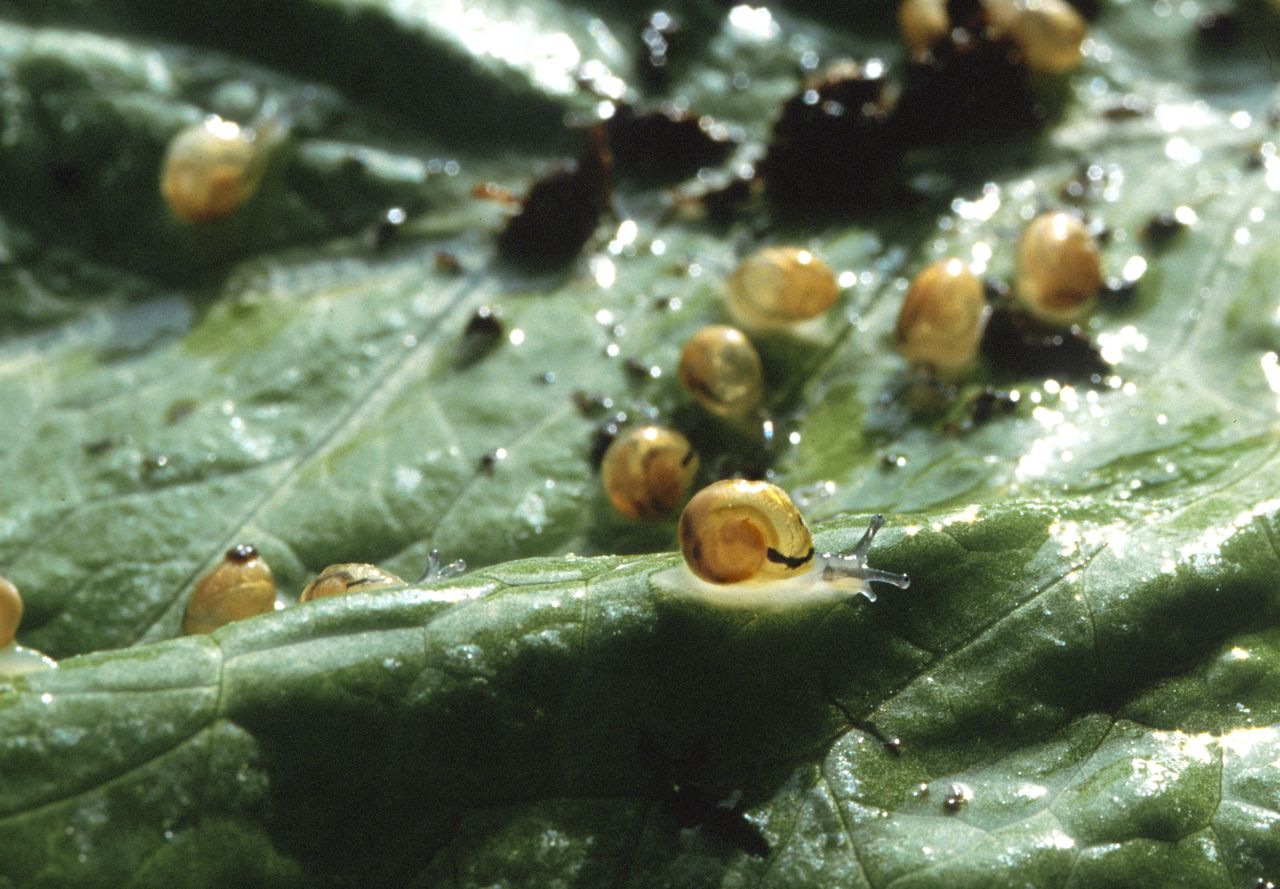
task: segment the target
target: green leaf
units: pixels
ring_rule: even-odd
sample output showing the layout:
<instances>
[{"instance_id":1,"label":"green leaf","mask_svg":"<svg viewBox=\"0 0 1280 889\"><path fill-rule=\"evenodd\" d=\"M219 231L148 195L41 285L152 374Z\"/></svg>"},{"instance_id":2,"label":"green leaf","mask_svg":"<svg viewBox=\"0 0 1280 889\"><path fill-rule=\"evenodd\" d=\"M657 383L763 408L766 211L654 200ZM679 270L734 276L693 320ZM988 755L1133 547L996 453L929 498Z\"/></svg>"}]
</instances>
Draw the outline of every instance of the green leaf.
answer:
<instances>
[{"instance_id":1,"label":"green leaf","mask_svg":"<svg viewBox=\"0 0 1280 889\"><path fill-rule=\"evenodd\" d=\"M1108 3L1093 26L1090 58L1067 78L1037 83L1051 116L1040 135L914 151L905 156L899 203L801 223L746 216L725 229L675 218L658 189L619 177L615 209L575 265L532 276L497 262L492 245L508 211L471 196L485 182L517 190L581 146L563 120L595 112L579 74L603 90L642 79L637 13L621 4L295 0L275 4L44 0L10 5L0 26L5 148L0 153L0 472L0 571L22 589L27 609L18 640L62 659L58 668L0 680L0 887L341 886L1242 886L1280 880L1280 609L1277 278L1280 274L1273 82L1262 74L1275 45L1273 10L1245 4L1242 38L1230 54L1205 45L1190 8ZM870 560L913 581L880 599L755 612L682 595L672 522L638 525L612 514L591 464L597 427L619 410L681 426L703 452L702 481L765 463L802 506L822 550L850 550L875 512L890 516ZM931 259L956 254L1007 280L1021 226L1078 179L1080 206L1108 229L1107 273L1137 279L1133 301L1104 303L1086 329L1113 371L1094 380L977 371L939 417L915 415L891 334L906 280ZM670 8L686 25L669 88L760 151L807 58L879 55L901 65L891 8L797 3L765 13L692 1ZM764 242L806 243L841 273L842 300L825 325L760 339L775 444L701 415L673 379L680 346L699 325L725 320L720 283L745 253ZM168 213L156 185L167 140L210 111L245 122L276 114L292 128L253 199L232 218L193 229ZM242 541L264 553L287 607L201 637L177 638L194 581ZM295 605L298 590L327 563L360 561L416 578L433 550L472 567L461 577ZM1182 205L1196 221L1162 247L1143 237L1148 219ZM968 406L990 384L1018 394L1014 410L974 421ZM483 343L465 332L479 308L494 309L501 334ZM393 204L410 220L383 245L374 233ZM1107 114L1129 96L1155 109L1130 120Z\"/></svg>"}]
</instances>

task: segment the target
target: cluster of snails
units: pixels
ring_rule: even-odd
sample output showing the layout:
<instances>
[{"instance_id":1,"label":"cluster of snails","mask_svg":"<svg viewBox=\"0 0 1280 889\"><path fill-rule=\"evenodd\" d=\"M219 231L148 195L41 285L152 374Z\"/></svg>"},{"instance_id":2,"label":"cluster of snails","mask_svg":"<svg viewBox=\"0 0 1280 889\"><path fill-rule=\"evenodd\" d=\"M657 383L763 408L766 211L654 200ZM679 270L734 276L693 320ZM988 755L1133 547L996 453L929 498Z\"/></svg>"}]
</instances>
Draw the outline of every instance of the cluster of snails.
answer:
<instances>
[{"instance_id":1,"label":"cluster of snails","mask_svg":"<svg viewBox=\"0 0 1280 889\"><path fill-rule=\"evenodd\" d=\"M1055 75L1069 71L1080 62L1082 45L1088 33L1086 22L1067 0L981 0L980 4L988 32L995 39L1007 38L1013 43L1029 69ZM926 55L949 38L953 27L948 11L947 0L903 0L897 13L904 42L915 57Z\"/></svg>"},{"instance_id":2,"label":"cluster of snails","mask_svg":"<svg viewBox=\"0 0 1280 889\"><path fill-rule=\"evenodd\" d=\"M182 626L183 635L209 633L232 622L277 610L276 584L269 566L255 547L247 544L239 544L228 550L218 564L198 580L188 603ZM340 563L326 566L299 594L299 603L345 594L406 586L406 581L392 573L368 563ZM453 576L465 570L465 564L460 560L441 567L438 553L431 551L427 571L419 582L428 582Z\"/></svg>"},{"instance_id":3,"label":"cluster of snails","mask_svg":"<svg viewBox=\"0 0 1280 889\"><path fill-rule=\"evenodd\" d=\"M910 364L948 381L959 377L975 363L988 310L982 282L956 257L935 261L917 274L909 287L896 322L895 337L899 351ZM1018 306L1042 325L1065 327L1085 319L1095 303L1103 282L1100 252L1095 239L1081 219L1059 210L1040 214L1028 224L1017 245L1014 297Z\"/></svg>"},{"instance_id":4,"label":"cluster of snails","mask_svg":"<svg viewBox=\"0 0 1280 889\"><path fill-rule=\"evenodd\" d=\"M54 660L33 649L18 645L16 641L16 633L24 612L23 600L17 587L6 578L0 576L0 678L58 666Z\"/></svg>"},{"instance_id":5,"label":"cluster of snails","mask_svg":"<svg viewBox=\"0 0 1280 889\"><path fill-rule=\"evenodd\" d=\"M791 247L767 247L744 259L727 281L726 300L729 313L742 328L767 332L802 325L832 307L840 290L831 268L809 250ZM648 425L622 432L609 446L601 464L602 483L607 497L619 514L634 519L661 519L672 515L686 500L700 465L699 456L683 433L667 427ZM764 395L763 372L759 353L741 328L717 323L699 329L683 344L676 373L684 390L709 414L739 424L758 414Z\"/></svg>"},{"instance_id":6,"label":"cluster of snails","mask_svg":"<svg viewBox=\"0 0 1280 889\"><path fill-rule=\"evenodd\" d=\"M783 609L819 599L833 600L861 594L873 599L872 580L907 587L908 578L867 567L866 553L882 521L877 515L860 543L848 554L817 553L805 521L785 490L765 481L726 479L705 486L687 502L677 525L685 567L658 574L654 581L659 588L704 599L711 604ZM834 304L840 290L832 270L809 250L770 246L745 259L729 279L726 294L729 312L740 326L761 332L797 327L822 314ZM699 469L700 459L685 435L673 429L648 424L622 433L610 444L601 464L602 483L609 500L618 513L632 519L660 519L671 515L686 499ZM677 371L682 388L708 413L730 422L742 422L758 413L764 396L762 366L758 353L743 330L729 325L710 325L699 330L683 345Z\"/></svg>"}]
</instances>

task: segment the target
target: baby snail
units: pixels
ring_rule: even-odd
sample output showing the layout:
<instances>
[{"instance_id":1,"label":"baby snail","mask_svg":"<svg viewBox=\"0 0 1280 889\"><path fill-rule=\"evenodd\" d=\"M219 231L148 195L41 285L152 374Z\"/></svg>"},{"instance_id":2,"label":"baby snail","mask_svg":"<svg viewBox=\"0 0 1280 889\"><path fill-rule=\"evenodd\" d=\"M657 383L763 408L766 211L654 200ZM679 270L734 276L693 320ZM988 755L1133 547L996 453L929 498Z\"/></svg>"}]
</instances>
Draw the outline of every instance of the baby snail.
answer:
<instances>
[{"instance_id":1,"label":"baby snail","mask_svg":"<svg viewBox=\"0 0 1280 889\"><path fill-rule=\"evenodd\" d=\"M903 0L898 9L898 21L904 41L913 56L920 56L928 52L935 45L950 33L950 23L947 8L946 0Z\"/></svg>"},{"instance_id":2,"label":"baby snail","mask_svg":"<svg viewBox=\"0 0 1280 889\"><path fill-rule=\"evenodd\" d=\"M809 250L792 247L767 247L744 259L728 281L727 293L729 310L737 322L750 329L763 329L788 327L815 317L829 309L840 292L831 268Z\"/></svg>"},{"instance_id":3,"label":"baby snail","mask_svg":"<svg viewBox=\"0 0 1280 889\"><path fill-rule=\"evenodd\" d=\"M253 545L241 544L228 549L221 562L198 580L186 610L182 630L185 635L209 633L231 622L271 611L275 609L275 583L270 569Z\"/></svg>"},{"instance_id":4,"label":"baby snail","mask_svg":"<svg viewBox=\"0 0 1280 889\"><path fill-rule=\"evenodd\" d=\"M183 130L173 137L164 157L160 179L160 191L174 215L187 222L198 223L214 221L231 215L254 194L261 180L270 150L283 138L284 126L272 117L257 127L244 126L210 114L201 122Z\"/></svg>"},{"instance_id":5,"label":"baby snail","mask_svg":"<svg viewBox=\"0 0 1280 889\"><path fill-rule=\"evenodd\" d=\"M916 276L907 292L897 320L895 334L898 350L913 365L927 368L941 377L952 378L960 376L975 361L988 309L982 284L960 259L950 258L933 262Z\"/></svg>"},{"instance_id":6,"label":"baby snail","mask_svg":"<svg viewBox=\"0 0 1280 889\"><path fill-rule=\"evenodd\" d=\"M1015 293L1018 300L1034 317L1051 324L1065 326L1084 318L1092 307L1102 283L1101 259L1095 239L1080 219L1060 211L1050 211L1034 218L1022 234L1017 247Z\"/></svg>"},{"instance_id":7,"label":"baby snail","mask_svg":"<svg viewBox=\"0 0 1280 889\"><path fill-rule=\"evenodd\" d=\"M396 575L368 563L338 563L326 567L305 587L299 597L299 603L322 598L356 592L362 592L406 585L405 581Z\"/></svg>"},{"instance_id":8,"label":"baby snail","mask_svg":"<svg viewBox=\"0 0 1280 889\"><path fill-rule=\"evenodd\" d=\"M906 589L910 583L908 577L868 567L866 555L884 520L877 514L857 545L848 554L816 553L809 529L787 493L769 482L738 479L717 481L697 493L687 505L679 520L679 537L686 568L663 572L653 579L661 587L720 605L780 609L813 602L846 600L859 593L874 601L876 596L869 584L875 580Z\"/></svg>"},{"instance_id":9,"label":"baby snail","mask_svg":"<svg viewBox=\"0 0 1280 889\"><path fill-rule=\"evenodd\" d=\"M681 384L701 406L715 415L729 419L745 419L759 408L763 397L763 375L759 355L744 333L736 328L723 325L712 325L700 329L683 346L678 365L678 376Z\"/></svg>"},{"instance_id":10,"label":"baby snail","mask_svg":"<svg viewBox=\"0 0 1280 889\"><path fill-rule=\"evenodd\" d=\"M6 578L0 576L0 678L18 675L40 669L57 666L56 662L37 651L16 644L16 630L20 624L24 609L22 598L16 586Z\"/></svg>"},{"instance_id":11,"label":"baby snail","mask_svg":"<svg viewBox=\"0 0 1280 889\"><path fill-rule=\"evenodd\" d=\"M982 0L992 32L1007 34L1017 46L1029 68L1034 71L1052 74L1061 74L1071 70L1079 63L1083 41L1087 35L1087 23L1067 0Z\"/></svg>"},{"instance_id":12,"label":"baby snail","mask_svg":"<svg viewBox=\"0 0 1280 889\"><path fill-rule=\"evenodd\" d=\"M622 515L632 519L659 519L673 514L686 499L699 466L699 457L685 436L675 430L658 426L648 425L630 429L615 438L606 450L601 465L601 476L605 491L614 508Z\"/></svg>"}]
</instances>

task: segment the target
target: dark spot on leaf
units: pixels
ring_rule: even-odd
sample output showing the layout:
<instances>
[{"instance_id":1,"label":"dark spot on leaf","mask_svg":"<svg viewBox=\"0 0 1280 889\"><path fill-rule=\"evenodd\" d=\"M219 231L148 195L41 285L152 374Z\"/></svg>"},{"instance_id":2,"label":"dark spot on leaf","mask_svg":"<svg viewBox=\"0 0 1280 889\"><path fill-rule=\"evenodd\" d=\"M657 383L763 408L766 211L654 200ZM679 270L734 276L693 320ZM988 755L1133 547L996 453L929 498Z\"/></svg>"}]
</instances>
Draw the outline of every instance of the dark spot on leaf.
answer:
<instances>
[{"instance_id":1,"label":"dark spot on leaf","mask_svg":"<svg viewBox=\"0 0 1280 889\"><path fill-rule=\"evenodd\" d=\"M701 827L709 837L739 849L750 855L763 858L770 854L771 848L767 840L757 827L744 817L738 809L719 803L701 791L687 785L672 785L668 801L678 825L683 828L692 827Z\"/></svg>"},{"instance_id":2,"label":"dark spot on leaf","mask_svg":"<svg viewBox=\"0 0 1280 889\"><path fill-rule=\"evenodd\" d=\"M510 220L498 238L498 248L502 257L512 263L531 268L549 269L561 267L573 260L598 227L600 215L612 206L609 172L612 163L600 126L591 131L589 146L575 163L563 166L535 182L524 199L520 212Z\"/></svg>"},{"instance_id":3,"label":"dark spot on leaf","mask_svg":"<svg viewBox=\"0 0 1280 889\"><path fill-rule=\"evenodd\" d=\"M377 223L373 231L372 239L374 250L381 251L386 250L395 240L407 218L404 208L396 206L387 209Z\"/></svg>"},{"instance_id":4,"label":"dark spot on leaf","mask_svg":"<svg viewBox=\"0 0 1280 889\"><path fill-rule=\"evenodd\" d=\"M951 813L956 813L964 806L967 800L962 789L953 785L946 796L943 801L943 807L946 812Z\"/></svg>"},{"instance_id":5,"label":"dark spot on leaf","mask_svg":"<svg viewBox=\"0 0 1280 889\"><path fill-rule=\"evenodd\" d=\"M439 250L434 254L433 264L436 271L442 274L453 276L460 276L465 270L457 256L451 252L444 250Z\"/></svg>"},{"instance_id":6,"label":"dark spot on leaf","mask_svg":"<svg viewBox=\"0 0 1280 889\"><path fill-rule=\"evenodd\" d=\"M980 346L981 352L994 369L1019 376L1048 377L1081 381L1093 380L1109 373L1111 368L1094 344L1078 328L1060 329L1041 325L1023 313L1007 308L997 308L992 312Z\"/></svg>"},{"instance_id":7,"label":"dark spot on leaf","mask_svg":"<svg viewBox=\"0 0 1280 889\"><path fill-rule=\"evenodd\" d=\"M573 403L579 414L584 417L592 417L597 415L602 411L611 409L614 403L612 399L600 394L592 394L580 389L574 389L570 396Z\"/></svg>"},{"instance_id":8,"label":"dark spot on leaf","mask_svg":"<svg viewBox=\"0 0 1280 889\"><path fill-rule=\"evenodd\" d=\"M727 159L736 146L727 129L709 118L670 107L641 112L626 104L620 104L613 115L603 126L618 175L644 182L661 183L677 182L696 174L701 168L719 166Z\"/></svg>"},{"instance_id":9,"label":"dark spot on leaf","mask_svg":"<svg viewBox=\"0 0 1280 889\"><path fill-rule=\"evenodd\" d=\"M505 459L509 455L505 448L497 448L485 453L481 458L479 462L479 469L486 474L492 474L498 462Z\"/></svg>"},{"instance_id":10,"label":"dark spot on leaf","mask_svg":"<svg viewBox=\"0 0 1280 889\"><path fill-rule=\"evenodd\" d=\"M228 561L240 564L250 561L259 555L256 547L250 544L237 544L230 549L225 553L225 557Z\"/></svg>"},{"instance_id":11,"label":"dark spot on leaf","mask_svg":"<svg viewBox=\"0 0 1280 889\"><path fill-rule=\"evenodd\" d=\"M93 457L100 456L108 451L115 446L116 442L111 438L100 438L82 445L84 452L89 456Z\"/></svg>"},{"instance_id":12,"label":"dark spot on leaf","mask_svg":"<svg viewBox=\"0 0 1280 889\"><path fill-rule=\"evenodd\" d=\"M1128 94L1119 101L1109 106L1102 112L1102 116L1105 120L1117 122L1135 119L1147 116L1151 111L1151 104L1145 99L1136 95Z\"/></svg>"},{"instance_id":13,"label":"dark spot on leaf","mask_svg":"<svg viewBox=\"0 0 1280 889\"><path fill-rule=\"evenodd\" d=\"M609 446L620 432L620 425L614 421L609 421L599 425L593 429L589 443L588 458L593 471L599 470L603 457Z\"/></svg>"},{"instance_id":14,"label":"dark spot on leaf","mask_svg":"<svg viewBox=\"0 0 1280 889\"><path fill-rule=\"evenodd\" d=\"M199 405L198 401L194 399L183 399L172 402L166 411L165 418L167 424L173 425L185 419L195 412Z\"/></svg>"},{"instance_id":15,"label":"dark spot on leaf","mask_svg":"<svg viewBox=\"0 0 1280 889\"><path fill-rule=\"evenodd\" d=\"M785 103L766 154L759 168L769 202L782 213L804 213L816 210L846 213L879 205L896 189L901 148L897 129L890 125L891 98L884 63L873 59L861 64L849 61L837 63L809 82Z\"/></svg>"},{"instance_id":16,"label":"dark spot on leaf","mask_svg":"<svg viewBox=\"0 0 1280 889\"><path fill-rule=\"evenodd\" d=\"M1218 50L1230 49L1239 43L1242 31L1240 19L1234 10L1226 8L1205 11L1196 19L1197 38L1199 45L1205 49Z\"/></svg>"},{"instance_id":17,"label":"dark spot on leaf","mask_svg":"<svg viewBox=\"0 0 1280 889\"><path fill-rule=\"evenodd\" d=\"M455 359L455 364L461 369L473 364L487 355L501 343L506 328L494 309L488 306L480 306L469 319L457 348Z\"/></svg>"},{"instance_id":18,"label":"dark spot on leaf","mask_svg":"<svg viewBox=\"0 0 1280 889\"><path fill-rule=\"evenodd\" d=\"M1149 218L1142 228L1141 235L1143 242L1153 250L1161 250L1168 246L1176 236L1186 228L1185 224L1179 220L1173 212L1166 211L1155 214Z\"/></svg>"}]
</instances>

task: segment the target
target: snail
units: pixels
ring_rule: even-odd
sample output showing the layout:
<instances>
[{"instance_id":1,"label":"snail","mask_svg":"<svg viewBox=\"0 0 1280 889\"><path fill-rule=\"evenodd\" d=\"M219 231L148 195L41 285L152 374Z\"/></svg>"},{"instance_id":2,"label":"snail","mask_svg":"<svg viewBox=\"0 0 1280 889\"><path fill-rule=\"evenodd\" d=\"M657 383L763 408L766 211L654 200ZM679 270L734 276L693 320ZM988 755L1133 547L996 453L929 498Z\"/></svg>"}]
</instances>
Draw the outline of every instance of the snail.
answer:
<instances>
[{"instance_id":1,"label":"snail","mask_svg":"<svg viewBox=\"0 0 1280 889\"><path fill-rule=\"evenodd\" d=\"M1050 211L1034 218L1024 230L1017 247L1015 294L1022 306L1036 318L1052 324L1066 326L1085 317L1093 305L1102 283L1101 259L1095 239L1080 219L1062 211Z\"/></svg>"},{"instance_id":2,"label":"snail","mask_svg":"<svg viewBox=\"0 0 1280 889\"><path fill-rule=\"evenodd\" d=\"M916 276L907 292L897 320L895 336L899 352L913 365L925 367L942 377L954 378L963 373L975 360L988 310L982 284L959 259L951 258L932 263Z\"/></svg>"},{"instance_id":3,"label":"snail","mask_svg":"<svg viewBox=\"0 0 1280 889\"><path fill-rule=\"evenodd\" d=\"M656 574L653 581L659 588L725 606L780 609L811 603L845 600L859 594L874 602L876 596L870 582L882 582L904 589L909 586L909 577L868 567L866 556L884 518L875 515L859 543L847 554L817 553L805 521L785 491L769 482L732 479L715 482L698 492L686 507L679 521L679 535L685 566Z\"/></svg>"},{"instance_id":4,"label":"snail","mask_svg":"<svg viewBox=\"0 0 1280 889\"><path fill-rule=\"evenodd\" d=\"M1030 70L1052 74L1062 74L1072 69L1080 62L1082 45L1088 31L1086 22L1067 0L982 0L989 25L994 35L1007 34L1017 46Z\"/></svg>"},{"instance_id":5,"label":"snail","mask_svg":"<svg viewBox=\"0 0 1280 889\"><path fill-rule=\"evenodd\" d=\"M743 332L731 326L712 325L700 329L683 346L678 365L678 376L682 385L702 407L719 417L742 420L757 410L763 398L763 375L759 354Z\"/></svg>"},{"instance_id":6,"label":"snail","mask_svg":"<svg viewBox=\"0 0 1280 889\"><path fill-rule=\"evenodd\" d=\"M283 138L286 128L278 118L268 117L258 126L243 126L215 115L209 115L204 120L177 133L171 141L164 157L160 178L160 191L175 216L189 223L210 222L230 216L256 193L272 149Z\"/></svg>"},{"instance_id":7,"label":"snail","mask_svg":"<svg viewBox=\"0 0 1280 889\"><path fill-rule=\"evenodd\" d=\"M903 0L898 9L898 21L904 41L913 56L920 56L929 51L939 42L947 37L951 30L946 0Z\"/></svg>"},{"instance_id":8,"label":"snail","mask_svg":"<svg viewBox=\"0 0 1280 889\"><path fill-rule=\"evenodd\" d=\"M33 649L15 644L16 632L20 624L24 609L23 601L17 587L7 579L0 575L0 678L12 676L57 666L56 661Z\"/></svg>"},{"instance_id":9,"label":"snail","mask_svg":"<svg viewBox=\"0 0 1280 889\"><path fill-rule=\"evenodd\" d=\"M360 592L407 585L403 579L374 565L366 563L338 563L326 567L305 587L299 597L300 603L323 598L355 592Z\"/></svg>"},{"instance_id":10,"label":"snail","mask_svg":"<svg viewBox=\"0 0 1280 889\"><path fill-rule=\"evenodd\" d=\"M184 635L209 633L231 622L275 610L275 580L268 565L253 545L241 544L228 549L221 562L197 581L185 614L182 629Z\"/></svg>"},{"instance_id":11,"label":"snail","mask_svg":"<svg viewBox=\"0 0 1280 889\"><path fill-rule=\"evenodd\" d=\"M794 247L767 247L744 259L728 281L727 294L729 310L739 324L751 329L763 329L788 327L815 317L829 309L838 296L839 288L834 274L828 265L808 250Z\"/></svg>"},{"instance_id":12,"label":"snail","mask_svg":"<svg viewBox=\"0 0 1280 889\"><path fill-rule=\"evenodd\" d=\"M601 476L605 492L615 509L624 516L634 519L660 519L672 514L685 501L699 466L699 457L684 435L672 429L651 425L629 429L614 439L605 452L601 465Z\"/></svg>"}]
</instances>

